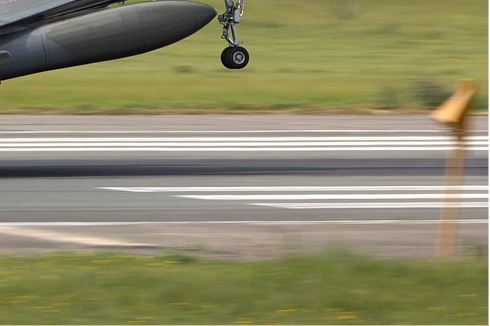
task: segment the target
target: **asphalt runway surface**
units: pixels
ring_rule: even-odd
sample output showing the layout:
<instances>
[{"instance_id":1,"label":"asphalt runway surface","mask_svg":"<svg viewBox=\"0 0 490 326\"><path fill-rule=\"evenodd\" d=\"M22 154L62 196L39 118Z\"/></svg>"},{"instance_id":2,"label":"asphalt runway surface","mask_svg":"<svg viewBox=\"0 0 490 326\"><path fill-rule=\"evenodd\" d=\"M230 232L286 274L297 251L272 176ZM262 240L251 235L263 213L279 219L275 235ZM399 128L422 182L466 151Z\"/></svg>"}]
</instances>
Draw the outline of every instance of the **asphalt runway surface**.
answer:
<instances>
[{"instance_id":1,"label":"asphalt runway surface","mask_svg":"<svg viewBox=\"0 0 490 326\"><path fill-rule=\"evenodd\" d=\"M455 141L448 132L425 116L418 115L372 116L292 116L280 115L248 116L205 115L196 116L1 116L0 122L0 252L17 254L59 251L124 251L143 253L177 250L211 257L249 259L276 257L285 253L321 250L330 246L346 246L380 255L434 256L439 235L440 215L443 206L459 208L457 255L480 253L488 247L488 116L471 116L472 129L467 138L467 154L462 186L445 187L445 170L447 154L454 149Z\"/></svg>"}]
</instances>

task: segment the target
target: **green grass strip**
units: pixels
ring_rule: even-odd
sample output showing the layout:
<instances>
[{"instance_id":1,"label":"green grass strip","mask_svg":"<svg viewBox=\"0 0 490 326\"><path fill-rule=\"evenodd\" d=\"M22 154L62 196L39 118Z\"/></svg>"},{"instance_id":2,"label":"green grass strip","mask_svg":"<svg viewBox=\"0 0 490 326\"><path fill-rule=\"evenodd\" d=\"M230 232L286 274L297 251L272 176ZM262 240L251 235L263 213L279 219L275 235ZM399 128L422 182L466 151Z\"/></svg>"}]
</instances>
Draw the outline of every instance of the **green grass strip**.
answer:
<instances>
[{"instance_id":1,"label":"green grass strip","mask_svg":"<svg viewBox=\"0 0 490 326\"><path fill-rule=\"evenodd\" d=\"M247 262L203 260L179 255L139 256L120 254L97 254L93 253L57 254L24 257L0 256L0 324L280 324L369 324L488 324L488 259L462 258L427 260L400 258L380 259L342 251L333 251L307 256L298 256L275 260Z\"/></svg>"}]
</instances>

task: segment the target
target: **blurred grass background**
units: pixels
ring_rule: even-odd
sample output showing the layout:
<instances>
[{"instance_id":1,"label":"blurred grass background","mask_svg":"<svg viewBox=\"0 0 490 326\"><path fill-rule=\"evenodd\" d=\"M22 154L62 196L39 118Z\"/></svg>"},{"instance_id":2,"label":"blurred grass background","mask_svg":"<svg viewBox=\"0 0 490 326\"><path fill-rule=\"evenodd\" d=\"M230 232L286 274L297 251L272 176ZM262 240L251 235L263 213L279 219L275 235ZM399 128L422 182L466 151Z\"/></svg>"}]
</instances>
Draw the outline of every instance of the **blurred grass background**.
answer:
<instances>
[{"instance_id":1,"label":"blurred grass background","mask_svg":"<svg viewBox=\"0 0 490 326\"><path fill-rule=\"evenodd\" d=\"M250 262L199 260L195 258L170 253L159 256L138 256L115 254L80 253L74 254L52 254L28 257L0 256L0 320L2 324L23 325L35 324L62 325L184 324L263 325L285 324L350 325L488 325L488 262L487 258L465 257L437 260L415 260L407 258L378 259L342 250L333 250L305 256L294 256L281 259Z\"/></svg>"},{"instance_id":2,"label":"blurred grass background","mask_svg":"<svg viewBox=\"0 0 490 326\"><path fill-rule=\"evenodd\" d=\"M273 111L286 112L361 111L377 109L424 109L433 108L451 93L456 79L475 79L480 88L476 103L477 109L486 111L488 107L488 2L484 0L413 0L409 1L391 0L276 0L260 1L248 0L239 30L240 38L251 55L250 64L243 70L228 70L222 66L219 57L226 44L221 38L221 26L216 20L191 37L168 47L135 57L39 74L6 81L1 85L1 113L23 112L28 113L53 112L80 113L249 112ZM224 9L223 0L208 0L203 2L213 5L222 13Z\"/></svg>"}]
</instances>

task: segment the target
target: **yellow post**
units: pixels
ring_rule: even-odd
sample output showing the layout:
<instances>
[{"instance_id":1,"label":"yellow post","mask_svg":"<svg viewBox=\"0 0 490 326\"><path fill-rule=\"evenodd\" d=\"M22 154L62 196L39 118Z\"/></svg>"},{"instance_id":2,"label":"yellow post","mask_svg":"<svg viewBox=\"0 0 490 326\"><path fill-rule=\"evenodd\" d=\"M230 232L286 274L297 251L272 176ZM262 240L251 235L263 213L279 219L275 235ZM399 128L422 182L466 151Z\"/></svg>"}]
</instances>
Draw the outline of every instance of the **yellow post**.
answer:
<instances>
[{"instance_id":1,"label":"yellow post","mask_svg":"<svg viewBox=\"0 0 490 326\"><path fill-rule=\"evenodd\" d=\"M440 223L436 257L447 257L454 256L457 242L457 225L459 217L461 187L463 183L463 178L465 158L465 147L464 138L467 130L466 119L466 115L472 104L476 89L475 85L473 80L461 80L456 82L456 90L453 95L438 107L430 116L434 119L450 127L452 133L455 137L457 142L455 148L449 153L446 161L445 184L445 197L441 211L440 218Z\"/></svg>"}]
</instances>

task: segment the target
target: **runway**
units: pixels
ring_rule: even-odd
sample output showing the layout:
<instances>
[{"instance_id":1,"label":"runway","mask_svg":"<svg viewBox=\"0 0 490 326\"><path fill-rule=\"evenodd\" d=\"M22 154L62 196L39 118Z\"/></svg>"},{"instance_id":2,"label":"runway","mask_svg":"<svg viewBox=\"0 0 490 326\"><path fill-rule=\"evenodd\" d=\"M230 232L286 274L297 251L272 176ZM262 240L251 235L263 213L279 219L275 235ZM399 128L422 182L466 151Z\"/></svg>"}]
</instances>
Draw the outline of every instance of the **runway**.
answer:
<instances>
[{"instance_id":1,"label":"runway","mask_svg":"<svg viewBox=\"0 0 490 326\"><path fill-rule=\"evenodd\" d=\"M458 201L449 205L460 207L458 254L486 245L488 232L488 128L481 118L467 140L467 155L464 185L448 189L444 185L444 171L447 153L454 147L454 139L422 117L397 116L364 122L365 128L358 128L362 123L351 117L334 117L335 126L329 126L328 118L295 117L290 118L244 117L262 128L248 128L237 118L224 118L207 126L205 115L200 122L189 123L193 117L182 117L180 125L188 124L186 129L178 130L178 117L134 118L140 126L135 126L128 117L116 119L113 127L105 126L106 117L94 118L90 126L86 117L61 117L58 124L49 121L49 117L36 117L36 124L6 124L0 127L0 252L24 253L69 250L118 250L142 252L157 252L163 250L182 250L204 255L238 258L263 258L294 251L318 250L334 244L348 245L377 254L431 256L435 250L440 211L445 199L452 197ZM352 120L353 129L348 128L347 119ZM319 120L323 120L325 128L319 129Z\"/></svg>"}]
</instances>

